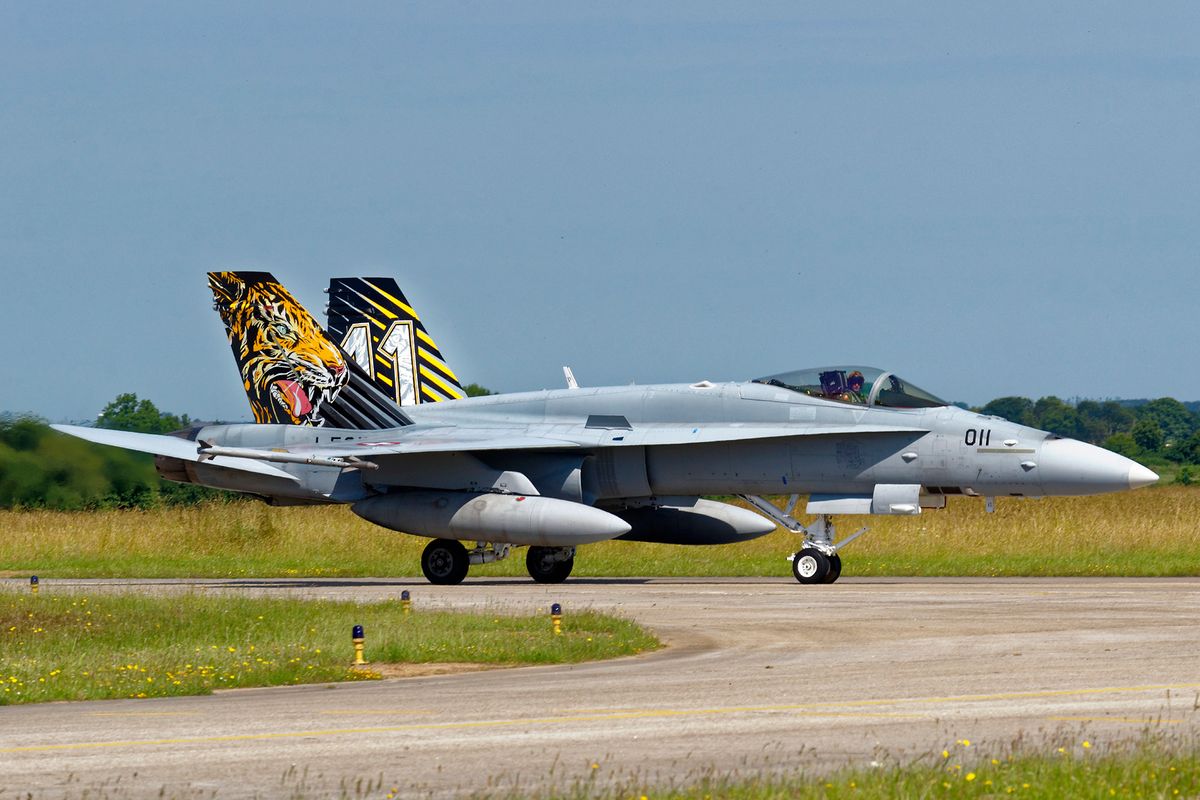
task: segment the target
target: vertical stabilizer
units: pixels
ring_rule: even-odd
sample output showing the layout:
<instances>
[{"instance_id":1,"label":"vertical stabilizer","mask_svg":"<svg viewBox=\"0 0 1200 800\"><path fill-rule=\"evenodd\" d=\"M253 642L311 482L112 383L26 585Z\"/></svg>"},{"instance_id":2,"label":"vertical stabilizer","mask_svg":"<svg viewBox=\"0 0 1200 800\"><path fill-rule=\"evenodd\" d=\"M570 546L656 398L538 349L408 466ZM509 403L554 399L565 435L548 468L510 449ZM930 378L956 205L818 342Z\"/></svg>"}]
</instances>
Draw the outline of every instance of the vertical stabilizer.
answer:
<instances>
[{"instance_id":1,"label":"vertical stabilizer","mask_svg":"<svg viewBox=\"0 0 1200 800\"><path fill-rule=\"evenodd\" d=\"M333 278L329 285L328 332L350 358L369 375L376 388L402 406L464 398L465 393L457 377L444 360L437 346L393 278Z\"/></svg>"},{"instance_id":2,"label":"vertical stabilizer","mask_svg":"<svg viewBox=\"0 0 1200 800\"><path fill-rule=\"evenodd\" d=\"M222 318L256 422L361 429L383 429L409 424L410 420L384 395L376 390L368 377L329 338L312 317L272 275L264 272L215 272L208 275L216 309Z\"/></svg>"}]
</instances>

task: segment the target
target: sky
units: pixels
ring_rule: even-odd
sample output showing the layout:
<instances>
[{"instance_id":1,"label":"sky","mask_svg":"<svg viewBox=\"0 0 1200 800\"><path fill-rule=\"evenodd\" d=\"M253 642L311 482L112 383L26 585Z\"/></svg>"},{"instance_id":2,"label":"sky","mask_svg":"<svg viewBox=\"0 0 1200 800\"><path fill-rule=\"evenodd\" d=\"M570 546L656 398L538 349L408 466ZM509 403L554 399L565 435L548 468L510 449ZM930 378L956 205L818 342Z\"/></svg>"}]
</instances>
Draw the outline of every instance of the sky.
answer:
<instances>
[{"instance_id":1,"label":"sky","mask_svg":"<svg viewBox=\"0 0 1200 800\"><path fill-rule=\"evenodd\" d=\"M0 383L0 409L60 420L88 420L119 393L134 392L164 409L202 419L249 420L249 407L205 281L210 269L270 270L321 320L330 276L394 275L460 378L503 392L562 387L565 363L584 385L740 380L802 367L843 363L882 366L947 399L977 404L1004 395L1200 399L1197 358L1200 257L1200 5L1193 3L419 3L48 3L0 3L0 326L10 371Z\"/></svg>"}]
</instances>

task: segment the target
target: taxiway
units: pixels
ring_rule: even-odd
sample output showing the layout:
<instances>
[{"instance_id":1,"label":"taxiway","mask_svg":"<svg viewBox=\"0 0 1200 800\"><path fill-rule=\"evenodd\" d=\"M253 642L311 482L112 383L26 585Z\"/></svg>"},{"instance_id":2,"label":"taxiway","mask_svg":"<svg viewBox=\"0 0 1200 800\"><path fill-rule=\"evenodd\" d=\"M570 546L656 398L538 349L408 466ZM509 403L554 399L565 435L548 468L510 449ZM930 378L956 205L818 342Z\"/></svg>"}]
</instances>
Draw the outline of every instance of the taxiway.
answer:
<instances>
[{"instance_id":1,"label":"taxiway","mask_svg":"<svg viewBox=\"0 0 1200 800\"><path fill-rule=\"evenodd\" d=\"M1200 720L1200 579L847 579L831 586L803 587L788 579L582 579L551 587L515 579L471 579L457 587L434 587L417 580L44 581L43 590L227 591L362 600L393 598L409 588L417 608L480 607L546 611L552 601L571 611L590 608L626 615L649 627L669 645L653 655L582 665L524 668L364 683L228 691L202 697L0 707L0 791L18 796L143 795L240 797L355 792L375 778L404 796L456 796L466 792L638 778L679 782L707 771L813 769L921 757L965 739L982 748L1042 737L1090 738L1100 746L1152 727L1197 732Z\"/></svg>"}]
</instances>

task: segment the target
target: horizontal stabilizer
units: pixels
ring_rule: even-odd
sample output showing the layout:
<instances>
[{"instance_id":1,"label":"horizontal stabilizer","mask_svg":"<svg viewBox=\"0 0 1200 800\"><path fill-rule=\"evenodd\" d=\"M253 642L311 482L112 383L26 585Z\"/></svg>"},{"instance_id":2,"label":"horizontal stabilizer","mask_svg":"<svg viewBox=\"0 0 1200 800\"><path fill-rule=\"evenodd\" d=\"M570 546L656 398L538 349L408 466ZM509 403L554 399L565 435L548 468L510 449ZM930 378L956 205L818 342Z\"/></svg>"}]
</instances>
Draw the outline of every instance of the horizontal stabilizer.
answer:
<instances>
[{"instance_id":1,"label":"horizontal stabilizer","mask_svg":"<svg viewBox=\"0 0 1200 800\"><path fill-rule=\"evenodd\" d=\"M196 462L203 460L219 467L296 481L295 477L284 471L261 461L219 456L212 458L203 458L199 446L196 442L173 436L122 431L69 425L53 424L52 428L60 432L95 443L161 456Z\"/></svg>"}]
</instances>

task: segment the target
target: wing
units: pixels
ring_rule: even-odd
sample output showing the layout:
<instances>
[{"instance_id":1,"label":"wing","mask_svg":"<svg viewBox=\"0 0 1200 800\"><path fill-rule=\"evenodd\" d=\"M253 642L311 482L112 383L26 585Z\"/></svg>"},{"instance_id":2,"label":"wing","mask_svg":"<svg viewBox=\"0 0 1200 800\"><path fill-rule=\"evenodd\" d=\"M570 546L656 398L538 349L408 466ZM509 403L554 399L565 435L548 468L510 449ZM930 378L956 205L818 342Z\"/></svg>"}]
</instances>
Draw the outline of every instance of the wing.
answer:
<instances>
[{"instance_id":1,"label":"wing","mask_svg":"<svg viewBox=\"0 0 1200 800\"><path fill-rule=\"evenodd\" d=\"M562 451L593 450L614 447L682 445L751 440L838 435L866 436L892 434L920 435L929 431L925 428L884 426L832 425L793 426L718 424L682 427L669 425L639 425L637 429L607 428L600 429L574 425L540 424L506 427L427 426L418 424L390 432L388 440L368 440L349 443L298 445L269 450L219 447L201 447L200 455L332 466L369 468L389 458L424 453L511 451Z\"/></svg>"},{"instance_id":2,"label":"wing","mask_svg":"<svg viewBox=\"0 0 1200 800\"><path fill-rule=\"evenodd\" d=\"M375 468L378 462L411 454L430 453L508 451L586 451L614 447L687 445L752 440L838 435L871 436L891 434L920 435L929 429L914 427L839 425L782 426L746 424L712 424L684 426L646 424L633 428L584 426L564 424L534 424L522 426L496 427L414 425L388 432L390 439L301 445L269 449L214 446L168 436L53 424L53 429L94 442L189 461L206 461L221 467L296 480L294 476L265 462L309 464L342 468Z\"/></svg>"}]
</instances>

